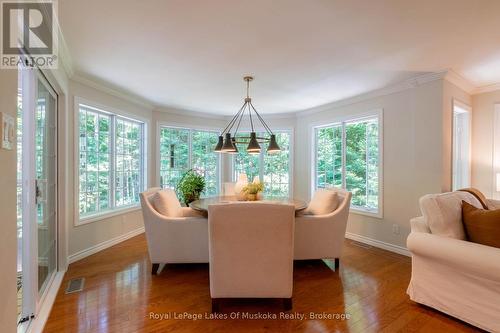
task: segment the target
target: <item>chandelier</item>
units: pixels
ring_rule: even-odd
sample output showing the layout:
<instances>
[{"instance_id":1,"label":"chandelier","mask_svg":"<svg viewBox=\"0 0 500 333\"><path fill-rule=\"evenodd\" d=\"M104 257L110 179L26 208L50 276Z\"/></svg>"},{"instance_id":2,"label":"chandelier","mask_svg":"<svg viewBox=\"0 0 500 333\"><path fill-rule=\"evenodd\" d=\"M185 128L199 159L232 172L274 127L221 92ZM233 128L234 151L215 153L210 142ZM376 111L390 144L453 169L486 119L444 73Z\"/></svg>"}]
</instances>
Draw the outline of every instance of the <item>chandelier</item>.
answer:
<instances>
[{"instance_id":1,"label":"chandelier","mask_svg":"<svg viewBox=\"0 0 500 333\"><path fill-rule=\"evenodd\" d=\"M267 152L270 153L275 153L280 151L280 148L276 141L276 137L275 135L252 104L252 100L249 96L249 85L253 78L252 76L246 76L243 78L247 86L247 94L243 105L222 132L218 139L218 142L214 150L215 152L236 154L238 151L237 144L247 144L246 151L250 154L259 154L261 151L261 144L268 143ZM237 135L242 119L247 112L249 117L251 128L250 136L237 136ZM254 128L254 121L259 121L267 133L258 137ZM235 131L231 134L234 127ZM253 112L255 116L251 116Z\"/></svg>"}]
</instances>

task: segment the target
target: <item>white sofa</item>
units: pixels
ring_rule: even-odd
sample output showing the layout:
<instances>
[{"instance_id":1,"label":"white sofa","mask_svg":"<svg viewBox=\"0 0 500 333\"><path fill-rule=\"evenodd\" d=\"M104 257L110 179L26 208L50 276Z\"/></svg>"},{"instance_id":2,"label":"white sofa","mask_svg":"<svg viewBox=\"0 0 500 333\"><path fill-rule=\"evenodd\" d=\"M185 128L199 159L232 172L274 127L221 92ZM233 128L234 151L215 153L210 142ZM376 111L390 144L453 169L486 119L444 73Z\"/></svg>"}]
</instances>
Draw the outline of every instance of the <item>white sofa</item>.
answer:
<instances>
[{"instance_id":1,"label":"white sofa","mask_svg":"<svg viewBox=\"0 0 500 333\"><path fill-rule=\"evenodd\" d=\"M252 203L237 203L210 205L208 209L210 268L210 292L212 299L212 312L218 312L218 300L222 298L284 298L285 309L290 310L293 285L293 258L294 218L295 210L293 205L287 205L258 202Z\"/></svg>"},{"instance_id":2,"label":"white sofa","mask_svg":"<svg viewBox=\"0 0 500 333\"><path fill-rule=\"evenodd\" d=\"M339 267L345 235L352 194L346 190L332 188L331 191L335 191L338 195L339 201L338 207L331 213L323 215L307 215L297 214L295 225L295 233L294 258L297 260L310 259L335 259L335 270Z\"/></svg>"},{"instance_id":3,"label":"white sofa","mask_svg":"<svg viewBox=\"0 0 500 333\"><path fill-rule=\"evenodd\" d=\"M152 188L140 194L145 230L150 258L153 265L151 273L155 274L159 268L159 264L172 263L208 263L208 227L207 220L204 216L188 207L182 207L184 217L167 217L158 213L153 206L153 200L154 194L160 190L160 188Z\"/></svg>"},{"instance_id":4,"label":"white sofa","mask_svg":"<svg viewBox=\"0 0 500 333\"><path fill-rule=\"evenodd\" d=\"M407 292L413 301L426 305L488 331L500 332L500 249L466 241L465 234L462 224L461 205L462 199L481 209L481 204L472 194L464 192L451 192L449 193L426 195L420 199L420 205L423 216L411 219L411 232L407 240L407 245L412 255L412 272L411 279Z\"/></svg>"}]
</instances>

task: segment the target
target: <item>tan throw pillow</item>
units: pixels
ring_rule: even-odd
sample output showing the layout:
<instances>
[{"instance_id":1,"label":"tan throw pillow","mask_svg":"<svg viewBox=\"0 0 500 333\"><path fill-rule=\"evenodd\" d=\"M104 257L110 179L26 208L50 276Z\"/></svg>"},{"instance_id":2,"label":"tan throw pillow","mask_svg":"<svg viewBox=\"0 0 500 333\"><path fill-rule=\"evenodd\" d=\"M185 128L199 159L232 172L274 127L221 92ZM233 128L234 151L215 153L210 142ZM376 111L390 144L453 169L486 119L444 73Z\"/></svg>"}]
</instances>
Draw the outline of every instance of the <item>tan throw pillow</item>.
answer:
<instances>
[{"instance_id":1,"label":"tan throw pillow","mask_svg":"<svg viewBox=\"0 0 500 333\"><path fill-rule=\"evenodd\" d=\"M323 215L328 214L334 211L338 206L339 201L338 194L334 191L323 189L318 189L315 193L311 201L308 206L304 212L304 214L309 215Z\"/></svg>"},{"instance_id":2,"label":"tan throw pillow","mask_svg":"<svg viewBox=\"0 0 500 333\"><path fill-rule=\"evenodd\" d=\"M175 193L172 189L165 189L157 192L154 196L153 201L153 205L157 212L165 216L170 217L182 217L183 213L182 208L178 199Z\"/></svg>"},{"instance_id":3,"label":"tan throw pillow","mask_svg":"<svg viewBox=\"0 0 500 333\"><path fill-rule=\"evenodd\" d=\"M500 248L500 210L486 210L480 209L462 200L462 211L464 227L468 241L494 247Z\"/></svg>"}]
</instances>

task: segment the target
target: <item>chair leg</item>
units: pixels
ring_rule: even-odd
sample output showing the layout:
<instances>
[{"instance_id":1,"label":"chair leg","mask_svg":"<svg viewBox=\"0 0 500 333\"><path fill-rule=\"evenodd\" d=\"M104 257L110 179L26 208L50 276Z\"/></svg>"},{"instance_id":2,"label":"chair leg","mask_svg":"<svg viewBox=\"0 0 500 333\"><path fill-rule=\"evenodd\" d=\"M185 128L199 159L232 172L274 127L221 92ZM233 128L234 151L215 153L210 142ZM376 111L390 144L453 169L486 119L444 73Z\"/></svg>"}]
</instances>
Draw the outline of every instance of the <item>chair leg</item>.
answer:
<instances>
[{"instance_id":1,"label":"chair leg","mask_svg":"<svg viewBox=\"0 0 500 333\"><path fill-rule=\"evenodd\" d=\"M220 312L219 300L215 298L212 298L211 301L212 301L211 310L212 313L216 313Z\"/></svg>"},{"instance_id":2,"label":"chair leg","mask_svg":"<svg viewBox=\"0 0 500 333\"><path fill-rule=\"evenodd\" d=\"M340 258L335 258L335 263L334 268L335 266L335 271L338 271L340 267Z\"/></svg>"},{"instance_id":3,"label":"chair leg","mask_svg":"<svg viewBox=\"0 0 500 333\"><path fill-rule=\"evenodd\" d=\"M291 310L292 308L292 298L284 298L283 300L284 310L287 311Z\"/></svg>"},{"instance_id":4,"label":"chair leg","mask_svg":"<svg viewBox=\"0 0 500 333\"><path fill-rule=\"evenodd\" d=\"M152 275L156 275L158 273L159 265L158 263L153 263L152 266Z\"/></svg>"}]
</instances>

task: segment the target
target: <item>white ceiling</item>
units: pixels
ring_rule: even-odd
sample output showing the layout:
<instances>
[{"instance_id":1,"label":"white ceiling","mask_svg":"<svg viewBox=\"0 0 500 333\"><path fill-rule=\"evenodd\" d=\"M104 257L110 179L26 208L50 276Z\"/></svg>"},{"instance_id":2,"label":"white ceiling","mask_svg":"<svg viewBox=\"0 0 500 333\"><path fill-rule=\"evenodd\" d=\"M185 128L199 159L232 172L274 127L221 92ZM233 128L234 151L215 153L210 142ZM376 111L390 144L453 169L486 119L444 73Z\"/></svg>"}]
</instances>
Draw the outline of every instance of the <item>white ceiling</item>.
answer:
<instances>
[{"instance_id":1,"label":"white ceiling","mask_svg":"<svg viewBox=\"0 0 500 333\"><path fill-rule=\"evenodd\" d=\"M209 0L177 0L65 0L59 2L59 13L62 29L77 74L135 94L160 107L174 107L217 114L233 114L243 102L244 92L243 74L252 73L256 78L251 87L254 104L261 113L273 113L297 111L336 101L389 85L423 73L451 69L478 87L500 82L500 0L342 0Z\"/></svg>"}]
</instances>

